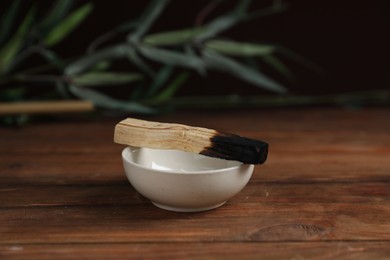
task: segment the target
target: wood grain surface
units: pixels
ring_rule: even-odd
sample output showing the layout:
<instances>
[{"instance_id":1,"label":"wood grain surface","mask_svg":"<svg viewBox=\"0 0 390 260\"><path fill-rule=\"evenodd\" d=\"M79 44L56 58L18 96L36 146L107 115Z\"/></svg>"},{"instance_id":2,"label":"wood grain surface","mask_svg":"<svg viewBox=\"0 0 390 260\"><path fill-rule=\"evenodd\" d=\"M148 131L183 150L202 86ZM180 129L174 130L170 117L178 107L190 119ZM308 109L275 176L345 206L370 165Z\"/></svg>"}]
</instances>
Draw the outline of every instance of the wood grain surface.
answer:
<instances>
[{"instance_id":1,"label":"wood grain surface","mask_svg":"<svg viewBox=\"0 0 390 260\"><path fill-rule=\"evenodd\" d=\"M317 108L315 109L218 111L210 112L183 112L147 118L155 121L179 123L210 128L264 140L270 144L269 157L264 165L256 166L252 179L242 191L223 206L215 210L197 213L177 213L158 209L134 190L124 175L120 154L124 147L113 143L114 126L121 119L94 121L68 120L60 122L35 123L21 128L0 128L0 259L16 258L20 259L141 258L150 258L261 259L390 259L390 109L349 110Z\"/></svg>"}]
</instances>

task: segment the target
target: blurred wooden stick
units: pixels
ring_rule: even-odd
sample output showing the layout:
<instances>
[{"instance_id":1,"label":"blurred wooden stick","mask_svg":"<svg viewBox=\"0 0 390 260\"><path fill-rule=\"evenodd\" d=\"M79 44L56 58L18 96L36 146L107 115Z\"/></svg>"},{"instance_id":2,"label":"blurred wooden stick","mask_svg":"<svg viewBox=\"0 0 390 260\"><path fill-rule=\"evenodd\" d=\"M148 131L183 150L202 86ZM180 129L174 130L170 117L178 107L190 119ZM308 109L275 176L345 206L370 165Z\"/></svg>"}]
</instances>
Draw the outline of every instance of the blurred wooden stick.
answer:
<instances>
[{"instance_id":1,"label":"blurred wooden stick","mask_svg":"<svg viewBox=\"0 0 390 260\"><path fill-rule=\"evenodd\" d=\"M94 109L93 103L89 101L36 101L32 102L8 102L0 103L0 115L30 114L48 114L63 113L86 112L93 111Z\"/></svg>"}]
</instances>

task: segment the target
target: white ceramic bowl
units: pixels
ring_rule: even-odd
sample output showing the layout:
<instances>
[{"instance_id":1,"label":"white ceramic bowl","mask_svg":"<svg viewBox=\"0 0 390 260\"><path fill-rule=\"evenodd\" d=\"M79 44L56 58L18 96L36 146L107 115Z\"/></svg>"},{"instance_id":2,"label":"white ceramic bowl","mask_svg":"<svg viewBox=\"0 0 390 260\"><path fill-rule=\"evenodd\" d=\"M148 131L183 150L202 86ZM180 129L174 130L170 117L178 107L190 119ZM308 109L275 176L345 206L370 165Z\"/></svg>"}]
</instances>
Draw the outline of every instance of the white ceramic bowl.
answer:
<instances>
[{"instance_id":1,"label":"white ceramic bowl","mask_svg":"<svg viewBox=\"0 0 390 260\"><path fill-rule=\"evenodd\" d=\"M127 147L123 150L122 155L125 170L127 177L134 188L145 197L151 200L153 204L160 208L173 211L186 212L191 212L202 211L216 208L222 205L229 199L241 191L248 182L254 169L254 165L242 164L240 162L224 160L191 153L174 150L161 150L155 149Z\"/></svg>"}]
</instances>

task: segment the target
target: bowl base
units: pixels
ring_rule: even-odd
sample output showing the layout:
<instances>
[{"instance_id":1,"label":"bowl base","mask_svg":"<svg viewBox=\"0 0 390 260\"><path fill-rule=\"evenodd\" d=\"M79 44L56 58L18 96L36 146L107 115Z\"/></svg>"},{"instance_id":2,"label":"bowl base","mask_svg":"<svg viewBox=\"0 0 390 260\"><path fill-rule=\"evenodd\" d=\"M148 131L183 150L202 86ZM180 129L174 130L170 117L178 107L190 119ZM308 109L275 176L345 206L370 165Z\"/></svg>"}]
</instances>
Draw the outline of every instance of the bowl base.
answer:
<instances>
[{"instance_id":1,"label":"bowl base","mask_svg":"<svg viewBox=\"0 0 390 260\"><path fill-rule=\"evenodd\" d=\"M199 208L179 208L161 204L156 202L151 202L157 207L165 210L179 212L198 212L205 211L217 208L225 204L227 202L225 201L223 202L212 206Z\"/></svg>"}]
</instances>

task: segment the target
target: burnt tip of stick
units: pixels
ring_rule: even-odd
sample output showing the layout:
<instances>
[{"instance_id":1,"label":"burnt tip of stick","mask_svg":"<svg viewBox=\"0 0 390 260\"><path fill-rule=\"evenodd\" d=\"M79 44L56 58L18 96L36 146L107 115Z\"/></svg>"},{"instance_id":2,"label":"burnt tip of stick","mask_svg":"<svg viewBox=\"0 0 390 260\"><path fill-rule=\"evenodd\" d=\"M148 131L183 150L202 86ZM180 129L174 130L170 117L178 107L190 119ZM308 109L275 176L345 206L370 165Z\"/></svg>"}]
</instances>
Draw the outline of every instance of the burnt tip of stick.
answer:
<instances>
[{"instance_id":1,"label":"burnt tip of stick","mask_svg":"<svg viewBox=\"0 0 390 260\"><path fill-rule=\"evenodd\" d=\"M211 146L204 149L201 154L212 157L220 158L228 160L234 160L249 164L262 164L266 161L268 153L268 143L258 140L251 139L239 136L240 135L229 134L217 132L214 136L210 138Z\"/></svg>"}]
</instances>

